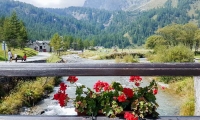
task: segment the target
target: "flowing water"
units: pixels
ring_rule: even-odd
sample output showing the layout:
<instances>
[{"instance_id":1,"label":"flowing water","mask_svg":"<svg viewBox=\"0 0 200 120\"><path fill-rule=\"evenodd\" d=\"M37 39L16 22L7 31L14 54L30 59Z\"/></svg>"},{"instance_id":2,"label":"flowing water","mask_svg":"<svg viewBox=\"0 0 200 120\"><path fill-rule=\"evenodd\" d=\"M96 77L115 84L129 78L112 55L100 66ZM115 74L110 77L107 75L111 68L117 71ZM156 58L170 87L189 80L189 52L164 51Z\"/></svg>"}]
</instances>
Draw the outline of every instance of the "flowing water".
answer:
<instances>
[{"instance_id":1,"label":"flowing water","mask_svg":"<svg viewBox=\"0 0 200 120\"><path fill-rule=\"evenodd\" d=\"M43 100L38 104L34 107L30 109L26 108L24 112L21 112L21 115L28 115L26 114L32 115L36 115L40 114L47 115L76 115L76 112L74 111L73 104L69 103L68 106L61 108L56 100L52 100L54 94L58 91L59 87L55 87L53 93L51 93L49 98ZM159 104L158 113L162 116L175 116L179 115L180 102L180 98L170 94L161 89L159 89L157 96L156 94L157 102ZM98 80L105 81L109 83L113 81L118 81L122 83L123 85L128 86L128 82L129 76L77 76L78 78L77 85L85 84L88 87L92 88L94 84ZM74 62L82 64L82 63L86 64L93 63L113 63L116 61L112 60L91 60L80 58L76 55L71 55L63 57L64 60L67 60L68 63L74 63ZM65 82L69 86L71 86L67 88L67 93L70 97L75 97L75 86L67 82L66 81L67 77L62 77L63 82ZM150 78L151 77L143 77L142 83L141 86L145 86L149 84ZM143 58L141 61L145 61Z\"/></svg>"}]
</instances>

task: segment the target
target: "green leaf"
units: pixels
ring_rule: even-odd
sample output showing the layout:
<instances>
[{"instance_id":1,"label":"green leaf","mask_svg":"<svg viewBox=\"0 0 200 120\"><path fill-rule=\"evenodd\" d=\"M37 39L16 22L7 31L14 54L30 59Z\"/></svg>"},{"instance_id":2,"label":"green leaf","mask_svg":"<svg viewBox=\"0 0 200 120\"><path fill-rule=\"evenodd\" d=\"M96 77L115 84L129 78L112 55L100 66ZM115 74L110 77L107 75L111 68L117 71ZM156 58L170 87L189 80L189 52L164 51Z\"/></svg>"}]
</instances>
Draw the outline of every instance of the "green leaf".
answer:
<instances>
[{"instance_id":1,"label":"green leaf","mask_svg":"<svg viewBox=\"0 0 200 120\"><path fill-rule=\"evenodd\" d=\"M122 91L123 89L122 85L121 84L117 82L113 82L112 84L112 88L113 88L118 91Z\"/></svg>"}]
</instances>

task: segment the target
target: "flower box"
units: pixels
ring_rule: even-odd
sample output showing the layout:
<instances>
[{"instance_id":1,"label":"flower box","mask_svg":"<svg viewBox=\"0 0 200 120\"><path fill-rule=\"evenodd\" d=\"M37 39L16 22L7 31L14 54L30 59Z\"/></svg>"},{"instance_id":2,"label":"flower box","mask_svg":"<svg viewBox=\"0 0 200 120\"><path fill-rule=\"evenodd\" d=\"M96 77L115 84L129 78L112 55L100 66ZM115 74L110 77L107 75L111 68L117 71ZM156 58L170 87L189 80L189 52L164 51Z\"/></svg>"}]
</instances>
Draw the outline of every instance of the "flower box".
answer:
<instances>
[{"instance_id":1,"label":"flower box","mask_svg":"<svg viewBox=\"0 0 200 120\"><path fill-rule=\"evenodd\" d=\"M158 104L156 103L156 99L155 95L157 94L158 90L158 89L157 85L155 81L151 81L149 85L145 87L140 87L140 82L141 84L142 78L139 76L130 76L129 82L130 82L131 87L123 87L122 83L116 82L111 82L113 83L109 84L106 82L101 81L97 81L92 89L89 88L84 85L78 86L76 86L76 98L71 100L73 100L73 102L74 106L78 114L83 116L85 115L94 116L105 115L111 118L122 116L128 120L138 120L138 118L146 118L144 117L158 118L158 114L159 115L156 111ZM59 101L59 103L61 107L66 106L69 99L70 99L66 93L67 85L61 82L59 92L54 95L54 99ZM68 76L70 77L66 80L71 83L76 85L76 81L79 79L75 76Z\"/></svg>"}]
</instances>

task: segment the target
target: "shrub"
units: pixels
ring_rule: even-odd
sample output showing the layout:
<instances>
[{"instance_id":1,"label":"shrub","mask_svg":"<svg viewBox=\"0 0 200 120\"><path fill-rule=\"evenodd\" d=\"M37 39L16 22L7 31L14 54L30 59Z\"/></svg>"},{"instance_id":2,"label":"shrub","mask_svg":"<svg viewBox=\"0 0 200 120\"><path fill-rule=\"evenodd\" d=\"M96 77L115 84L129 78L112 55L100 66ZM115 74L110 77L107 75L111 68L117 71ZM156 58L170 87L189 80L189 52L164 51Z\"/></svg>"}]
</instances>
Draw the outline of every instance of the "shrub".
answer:
<instances>
[{"instance_id":1,"label":"shrub","mask_svg":"<svg viewBox=\"0 0 200 120\"><path fill-rule=\"evenodd\" d=\"M161 76L163 77L158 77L158 80L165 83L170 83L183 80L184 77L180 77L170 76Z\"/></svg>"},{"instance_id":2,"label":"shrub","mask_svg":"<svg viewBox=\"0 0 200 120\"><path fill-rule=\"evenodd\" d=\"M126 55L123 57L123 61L126 63L135 63L139 61L138 58L138 56L133 57L132 55Z\"/></svg>"},{"instance_id":3,"label":"shrub","mask_svg":"<svg viewBox=\"0 0 200 120\"><path fill-rule=\"evenodd\" d=\"M178 63L183 62L193 62L194 56L193 50L192 52L190 49L183 45L178 45L178 46L167 48L167 46L157 46L155 49L156 57L155 55L153 61L156 62L180 62Z\"/></svg>"}]
</instances>

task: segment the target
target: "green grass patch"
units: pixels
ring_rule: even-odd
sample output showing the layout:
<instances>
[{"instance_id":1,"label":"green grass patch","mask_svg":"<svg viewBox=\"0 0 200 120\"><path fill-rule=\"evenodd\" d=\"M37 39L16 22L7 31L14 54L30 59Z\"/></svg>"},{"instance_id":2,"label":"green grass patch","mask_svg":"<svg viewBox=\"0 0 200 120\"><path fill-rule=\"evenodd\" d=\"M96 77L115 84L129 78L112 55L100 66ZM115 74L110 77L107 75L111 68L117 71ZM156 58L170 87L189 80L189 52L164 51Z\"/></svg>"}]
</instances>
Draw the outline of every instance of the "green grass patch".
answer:
<instances>
[{"instance_id":1,"label":"green grass patch","mask_svg":"<svg viewBox=\"0 0 200 120\"><path fill-rule=\"evenodd\" d=\"M180 115L185 116L193 116L194 114L195 106L194 89L194 82L193 77L183 77L185 78L181 81L178 81L170 84L170 86L169 90L175 92L175 94L179 95L179 97L180 95L182 99L183 97L183 101L181 101L182 105L181 103L180 114Z\"/></svg>"},{"instance_id":2,"label":"green grass patch","mask_svg":"<svg viewBox=\"0 0 200 120\"><path fill-rule=\"evenodd\" d=\"M20 57L24 56L25 52L28 58L29 57L34 56L38 54L38 52L30 48L26 48L22 49L13 49L15 50L11 49L11 51L13 55L16 54ZM5 51L2 50L2 46L0 44L0 61L4 61L5 59ZM7 56L8 50L6 50L6 61L8 57L8 54Z\"/></svg>"},{"instance_id":3,"label":"green grass patch","mask_svg":"<svg viewBox=\"0 0 200 120\"><path fill-rule=\"evenodd\" d=\"M51 54L51 56L47 59L47 63L56 63L56 62L61 60L61 58L56 54Z\"/></svg>"},{"instance_id":4,"label":"green grass patch","mask_svg":"<svg viewBox=\"0 0 200 120\"><path fill-rule=\"evenodd\" d=\"M54 86L55 82L55 81L54 77L48 77L50 78L44 77L40 77L33 81L23 81L19 82L15 88L15 89L12 90L9 95L8 95L2 99L1 98L0 109L0 114L18 114L19 109L23 106L32 106L39 100L40 100L44 93L44 92L48 90L49 92L52 91L52 86Z\"/></svg>"},{"instance_id":5,"label":"green grass patch","mask_svg":"<svg viewBox=\"0 0 200 120\"><path fill-rule=\"evenodd\" d=\"M138 63L139 61L139 60L138 56L127 55L123 56L123 58L119 57L121 56L116 56L115 58L115 62L118 63Z\"/></svg>"},{"instance_id":6,"label":"green grass patch","mask_svg":"<svg viewBox=\"0 0 200 120\"><path fill-rule=\"evenodd\" d=\"M138 56L133 57L132 55L126 55L123 57L123 61L126 63L137 63L139 60Z\"/></svg>"}]
</instances>

